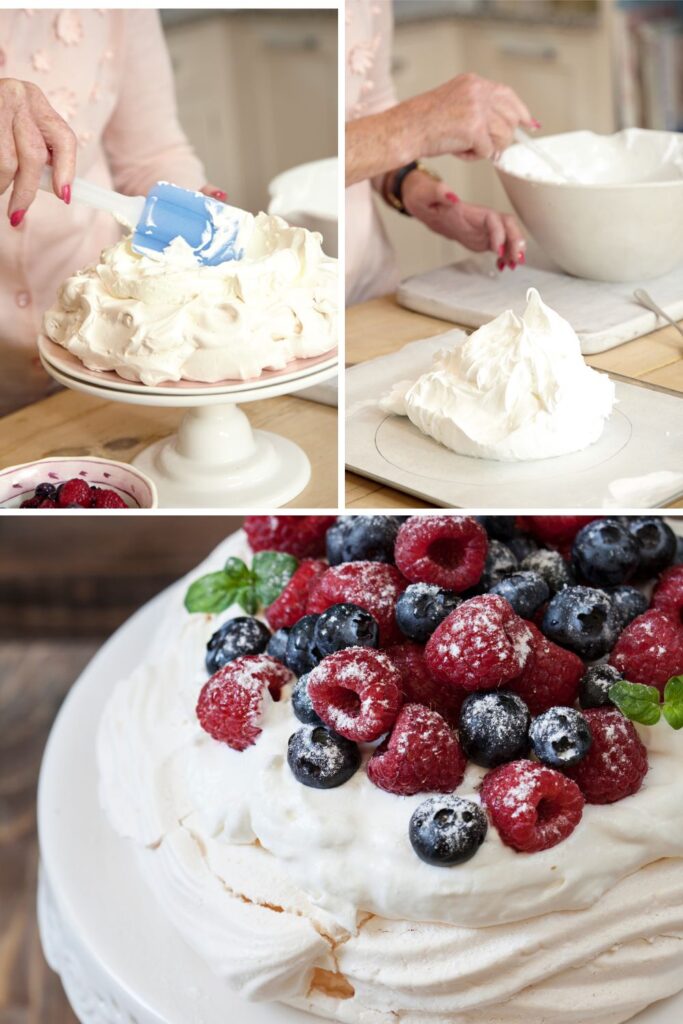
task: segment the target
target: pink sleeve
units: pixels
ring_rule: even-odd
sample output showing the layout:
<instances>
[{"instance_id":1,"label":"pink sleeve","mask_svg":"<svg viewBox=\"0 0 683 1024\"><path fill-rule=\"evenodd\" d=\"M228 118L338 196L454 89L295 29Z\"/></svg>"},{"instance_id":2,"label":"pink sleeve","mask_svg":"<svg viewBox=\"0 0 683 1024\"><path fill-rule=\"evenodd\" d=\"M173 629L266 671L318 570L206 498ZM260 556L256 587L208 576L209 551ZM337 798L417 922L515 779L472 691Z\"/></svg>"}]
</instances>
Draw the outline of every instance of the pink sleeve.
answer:
<instances>
[{"instance_id":1,"label":"pink sleeve","mask_svg":"<svg viewBox=\"0 0 683 1024\"><path fill-rule=\"evenodd\" d=\"M104 131L103 141L115 188L128 195L144 195L160 179L188 188L199 189L206 184L205 171L178 122L172 69L158 13L152 10L128 11L124 12L124 28L120 58L121 71L117 103Z\"/></svg>"},{"instance_id":2,"label":"pink sleeve","mask_svg":"<svg viewBox=\"0 0 683 1024\"><path fill-rule=\"evenodd\" d=\"M377 54L372 73L372 77L367 80L367 89L365 114L376 114L396 105L397 99L395 94L391 71L393 44L393 19L391 3L384 3L376 16L377 20L374 27L376 31L375 38L378 44Z\"/></svg>"}]
</instances>

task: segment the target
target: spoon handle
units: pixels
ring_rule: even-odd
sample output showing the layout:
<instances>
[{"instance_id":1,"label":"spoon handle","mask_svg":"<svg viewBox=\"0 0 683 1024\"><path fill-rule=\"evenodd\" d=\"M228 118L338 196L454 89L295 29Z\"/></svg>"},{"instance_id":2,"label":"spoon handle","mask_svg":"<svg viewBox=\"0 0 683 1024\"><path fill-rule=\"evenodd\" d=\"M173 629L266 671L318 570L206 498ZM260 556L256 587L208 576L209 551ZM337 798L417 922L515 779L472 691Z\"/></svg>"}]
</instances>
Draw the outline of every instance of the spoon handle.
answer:
<instances>
[{"instance_id":1,"label":"spoon handle","mask_svg":"<svg viewBox=\"0 0 683 1024\"><path fill-rule=\"evenodd\" d=\"M667 322L672 326L683 336L683 328L670 317L654 300L646 290L638 288L633 292L634 296L637 301L646 308Z\"/></svg>"}]
</instances>

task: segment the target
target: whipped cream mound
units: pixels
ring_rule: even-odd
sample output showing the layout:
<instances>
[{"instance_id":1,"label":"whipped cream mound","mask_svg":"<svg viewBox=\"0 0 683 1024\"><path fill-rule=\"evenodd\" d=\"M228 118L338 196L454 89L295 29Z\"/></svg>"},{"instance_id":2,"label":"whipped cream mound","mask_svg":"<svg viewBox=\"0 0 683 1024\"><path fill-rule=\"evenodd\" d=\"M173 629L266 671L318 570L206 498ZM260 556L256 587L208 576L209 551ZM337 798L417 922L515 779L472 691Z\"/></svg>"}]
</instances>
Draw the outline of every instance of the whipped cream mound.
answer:
<instances>
[{"instance_id":1,"label":"whipped cream mound","mask_svg":"<svg viewBox=\"0 0 683 1024\"><path fill-rule=\"evenodd\" d=\"M45 336L74 354L91 370L114 370L123 378L153 386L170 381L188 380L208 383L257 377L265 370L279 370L295 359L318 356L334 348L337 342L337 261L323 254L320 234L287 225L281 218L260 213L239 231L243 257L214 266L199 266L188 243L176 237L159 260L133 251L130 236L102 252L100 263L72 276L61 286L55 305L44 315L43 329Z\"/></svg>"},{"instance_id":2,"label":"whipped cream mound","mask_svg":"<svg viewBox=\"0 0 683 1024\"><path fill-rule=\"evenodd\" d=\"M521 318L509 309L451 348L436 354L432 369L413 382L401 381L379 402L383 410L408 417L421 431L457 453L485 459L519 461L548 458L581 450L599 439L616 400L613 381L588 367L581 354L579 340L570 324L542 302L538 292L532 288L527 292L527 307Z\"/></svg>"},{"instance_id":3,"label":"whipped cream mound","mask_svg":"<svg viewBox=\"0 0 683 1024\"><path fill-rule=\"evenodd\" d=\"M297 783L286 762L287 738L300 726L290 708L290 686L277 703L265 697L263 733L243 754L211 739L197 724L194 705L204 680L205 642L220 623L242 611L235 607L218 616L188 615L181 603L190 580L221 567L229 556L250 557L243 532L223 543L201 566L171 589L146 661L115 687L104 713L97 741L101 804L114 829L134 845L141 870L173 925L226 984L251 1000L279 1000L347 1024L521 1024L545 1020L557 1024L621 1024L651 1002L680 990L683 941L683 785L681 737L665 724L638 729L650 756L650 769L639 793L607 808L587 805L581 823L566 841L534 855L518 854L503 844L492 826L475 859L452 869L433 867L417 859L407 838L410 815L428 794L400 798L374 787L362 768L346 785L325 792ZM471 764L457 794L477 800L482 771Z\"/></svg>"}]
</instances>

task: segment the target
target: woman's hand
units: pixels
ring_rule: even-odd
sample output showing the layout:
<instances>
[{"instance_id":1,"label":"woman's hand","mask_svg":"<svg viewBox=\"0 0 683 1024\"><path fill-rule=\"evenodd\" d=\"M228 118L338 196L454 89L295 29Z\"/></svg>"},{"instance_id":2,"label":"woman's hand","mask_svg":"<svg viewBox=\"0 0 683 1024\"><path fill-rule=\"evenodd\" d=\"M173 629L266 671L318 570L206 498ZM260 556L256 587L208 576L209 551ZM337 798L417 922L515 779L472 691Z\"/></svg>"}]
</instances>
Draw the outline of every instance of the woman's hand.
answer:
<instances>
[{"instance_id":1,"label":"woman's hand","mask_svg":"<svg viewBox=\"0 0 683 1024\"><path fill-rule=\"evenodd\" d=\"M422 156L434 156L449 153L464 159L488 159L505 149L512 142L515 129L520 125L533 129L540 127L523 102L511 88L471 73L459 75L436 88L406 101L410 119L421 140L419 151Z\"/></svg>"},{"instance_id":2,"label":"woman's hand","mask_svg":"<svg viewBox=\"0 0 683 1024\"><path fill-rule=\"evenodd\" d=\"M526 241L514 217L480 206L460 201L444 183L419 170L415 170L405 177L402 189L403 202L408 212L434 232L456 241L475 252L490 251L496 253L498 270L502 270L507 266L514 269L517 264L525 262Z\"/></svg>"},{"instance_id":3,"label":"woman's hand","mask_svg":"<svg viewBox=\"0 0 683 1024\"><path fill-rule=\"evenodd\" d=\"M19 226L35 197L42 172L46 164L52 163L52 182L54 194L68 204L71 198L71 183L75 174L76 154L76 138L69 126L52 107L40 89L31 83L7 78L0 80L0 195L13 184L8 210L9 222L15 227Z\"/></svg>"}]
</instances>

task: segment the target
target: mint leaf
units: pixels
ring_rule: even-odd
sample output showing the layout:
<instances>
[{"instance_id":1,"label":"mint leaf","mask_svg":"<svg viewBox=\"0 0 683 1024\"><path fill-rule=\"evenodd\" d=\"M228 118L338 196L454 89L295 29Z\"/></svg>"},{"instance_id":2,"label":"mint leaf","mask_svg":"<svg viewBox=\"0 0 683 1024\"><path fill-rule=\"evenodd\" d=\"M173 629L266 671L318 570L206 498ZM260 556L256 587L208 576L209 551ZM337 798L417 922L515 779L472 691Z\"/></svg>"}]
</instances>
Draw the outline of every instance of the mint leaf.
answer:
<instances>
[{"instance_id":1,"label":"mint leaf","mask_svg":"<svg viewBox=\"0 0 683 1024\"><path fill-rule=\"evenodd\" d=\"M665 718L669 725L676 730L683 728L683 676L674 676L669 679L664 690L664 701L662 706L662 710Z\"/></svg>"},{"instance_id":2,"label":"mint leaf","mask_svg":"<svg viewBox=\"0 0 683 1024\"><path fill-rule=\"evenodd\" d=\"M644 725L654 725L659 721L661 714L659 690L652 686L621 681L614 684L609 691L610 699L628 719Z\"/></svg>"},{"instance_id":3,"label":"mint leaf","mask_svg":"<svg viewBox=\"0 0 683 1024\"><path fill-rule=\"evenodd\" d=\"M229 607L235 600L235 589L224 571L218 571L207 575L193 582L188 589L185 599L185 607L190 612L204 612L214 614L222 611Z\"/></svg>"},{"instance_id":4,"label":"mint leaf","mask_svg":"<svg viewBox=\"0 0 683 1024\"><path fill-rule=\"evenodd\" d=\"M252 563L252 572L255 578L255 587L258 600L265 607L273 603L282 592L294 573L298 565L297 559L288 554L272 551L261 551L254 555Z\"/></svg>"},{"instance_id":5,"label":"mint leaf","mask_svg":"<svg viewBox=\"0 0 683 1024\"><path fill-rule=\"evenodd\" d=\"M225 575L237 586L242 586L247 584L251 578L251 572L243 560L236 557L231 557L226 562L224 568Z\"/></svg>"}]
</instances>

